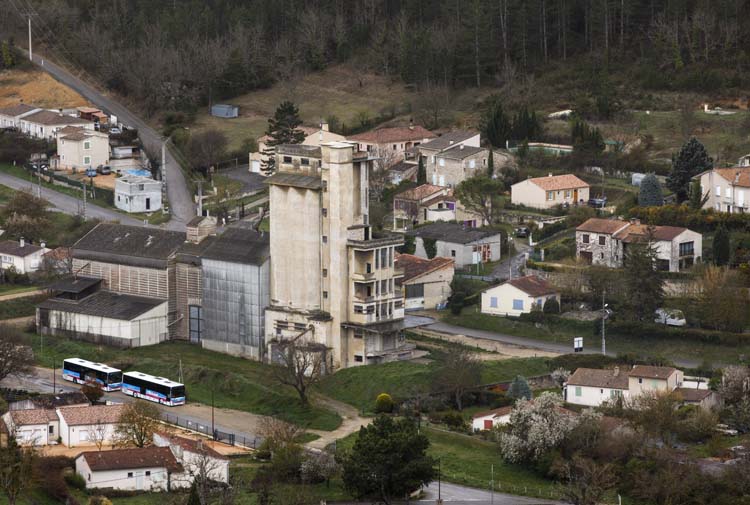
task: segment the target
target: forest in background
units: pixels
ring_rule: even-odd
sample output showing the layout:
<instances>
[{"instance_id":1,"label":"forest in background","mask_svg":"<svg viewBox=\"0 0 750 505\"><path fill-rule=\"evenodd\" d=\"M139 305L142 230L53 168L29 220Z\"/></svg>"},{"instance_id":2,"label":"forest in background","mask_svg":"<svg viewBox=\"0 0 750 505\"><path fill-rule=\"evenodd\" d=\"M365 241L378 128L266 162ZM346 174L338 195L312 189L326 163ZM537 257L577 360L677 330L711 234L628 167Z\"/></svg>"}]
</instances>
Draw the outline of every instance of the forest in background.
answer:
<instances>
[{"instance_id":1,"label":"forest in background","mask_svg":"<svg viewBox=\"0 0 750 505\"><path fill-rule=\"evenodd\" d=\"M741 36L740 21L750 16L750 2L743 0L415 0L176 0L155 2L150 0L0 0L0 9L7 14L3 36L24 40L27 16L31 16L35 43L46 46L62 63L83 68L110 89L141 104L146 111L190 111L203 104L269 86L343 61L392 78L418 90L438 86L445 89L501 87L544 75L550 69L569 67L586 70L566 73L564 78L606 100L607 75L617 74L622 81L645 90L716 92L742 86L741 76L750 66L750 41Z\"/></svg>"}]
</instances>

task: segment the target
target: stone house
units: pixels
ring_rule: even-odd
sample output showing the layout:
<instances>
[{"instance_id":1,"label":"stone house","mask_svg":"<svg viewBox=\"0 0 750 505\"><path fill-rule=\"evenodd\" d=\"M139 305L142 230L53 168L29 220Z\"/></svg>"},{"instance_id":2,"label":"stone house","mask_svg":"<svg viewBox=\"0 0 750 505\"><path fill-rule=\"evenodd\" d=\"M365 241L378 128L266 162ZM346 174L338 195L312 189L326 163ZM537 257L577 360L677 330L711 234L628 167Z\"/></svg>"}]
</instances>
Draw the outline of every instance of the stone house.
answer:
<instances>
[{"instance_id":1,"label":"stone house","mask_svg":"<svg viewBox=\"0 0 750 505\"><path fill-rule=\"evenodd\" d=\"M616 268L623 267L628 246L650 241L656 252L656 270L677 272L691 267L702 259L702 235L686 228L669 226L651 226L643 225L637 220L631 221L591 218L576 228L576 256L587 263Z\"/></svg>"},{"instance_id":2,"label":"stone house","mask_svg":"<svg viewBox=\"0 0 750 505\"><path fill-rule=\"evenodd\" d=\"M346 140L356 143L359 151L367 152L380 157L389 156L394 164L403 160L406 151L422 144L437 136L433 133L421 126L413 124L409 126L397 127L384 127L349 136Z\"/></svg>"}]
</instances>

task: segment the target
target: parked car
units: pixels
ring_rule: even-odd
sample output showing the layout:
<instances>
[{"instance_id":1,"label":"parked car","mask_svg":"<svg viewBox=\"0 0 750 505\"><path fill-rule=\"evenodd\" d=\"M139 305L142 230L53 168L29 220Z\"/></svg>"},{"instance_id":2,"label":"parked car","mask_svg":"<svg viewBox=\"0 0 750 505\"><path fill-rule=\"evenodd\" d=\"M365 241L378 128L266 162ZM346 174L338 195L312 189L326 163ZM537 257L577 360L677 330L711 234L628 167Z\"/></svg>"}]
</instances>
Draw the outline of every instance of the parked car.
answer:
<instances>
[{"instance_id":1,"label":"parked car","mask_svg":"<svg viewBox=\"0 0 750 505\"><path fill-rule=\"evenodd\" d=\"M516 237L520 238L524 238L528 237L529 233L529 228L527 227L520 227L516 228L515 233Z\"/></svg>"},{"instance_id":2,"label":"parked car","mask_svg":"<svg viewBox=\"0 0 750 505\"><path fill-rule=\"evenodd\" d=\"M114 135L118 135L122 133L122 130L118 127L111 127L109 131L110 134Z\"/></svg>"},{"instance_id":3,"label":"parked car","mask_svg":"<svg viewBox=\"0 0 750 505\"><path fill-rule=\"evenodd\" d=\"M97 170L93 168L87 168L85 172L85 175L88 177L96 177L97 175Z\"/></svg>"},{"instance_id":4,"label":"parked car","mask_svg":"<svg viewBox=\"0 0 750 505\"><path fill-rule=\"evenodd\" d=\"M606 196L602 196L600 197L593 197L588 200L588 204L590 207L597 208L602 208L606 207L607 203L607 198Z\"/></svg>"},{"instance_id":5,"label":"parked car","mask_svg":"<svg viewBox=\"0 0 750 505\"><path fill-rule=\"evenodd\" d=\"M97 167L97 172L102 175L110 175L112 172L111 167L104 165L99 165L101 166Z\"/></svg>"},{"instance_id":6,"label":"parked car","mask_svg":"<svg viewBox=\"0 0 750 505\"><path fill-rule=\"evenodd\" d=\"M655 311L655 323L664 324L670 326L683 327L688 325L683 312L678 309L672 309L660 308Z\"/></svg>"}]
</instances>

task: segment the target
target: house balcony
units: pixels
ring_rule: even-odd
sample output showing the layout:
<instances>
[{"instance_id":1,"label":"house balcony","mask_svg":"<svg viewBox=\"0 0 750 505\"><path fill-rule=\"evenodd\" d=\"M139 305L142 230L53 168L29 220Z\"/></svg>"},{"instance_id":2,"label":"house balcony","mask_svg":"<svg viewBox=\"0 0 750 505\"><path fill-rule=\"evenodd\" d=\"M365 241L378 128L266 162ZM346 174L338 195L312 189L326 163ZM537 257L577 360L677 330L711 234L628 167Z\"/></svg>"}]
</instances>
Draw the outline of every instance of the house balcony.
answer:
<instances>
[{"instance_id":1,"label":"house balcony","mask_svg":"<svg viewBox=\"0 0 750 505\"><path fill-rule=\"evenodd\" d=\"M358 282L371 282L375 280L375 272L353 272L351 275L353 281Z\"/></svg>"}]
</instances>

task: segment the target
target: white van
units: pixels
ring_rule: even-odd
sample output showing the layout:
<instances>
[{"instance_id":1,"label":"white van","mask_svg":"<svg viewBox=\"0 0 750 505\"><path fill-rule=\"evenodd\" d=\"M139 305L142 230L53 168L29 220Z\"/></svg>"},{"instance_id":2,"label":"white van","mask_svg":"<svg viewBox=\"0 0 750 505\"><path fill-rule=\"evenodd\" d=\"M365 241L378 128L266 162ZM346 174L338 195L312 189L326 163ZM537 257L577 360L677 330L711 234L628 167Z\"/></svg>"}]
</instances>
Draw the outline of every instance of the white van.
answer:
<instances>
[{"instance_id":1,"label":"white van","mask_svg":"<svg viewBox=\"0 0 750 505\"><path fill-rule=\"evenodd\" d=\"M683 312L678 309L672 309L660 308L655 311L655 322L658 323L670 326L683 327L687 325L687 323Z\"/></svg>"}]
</instances>

